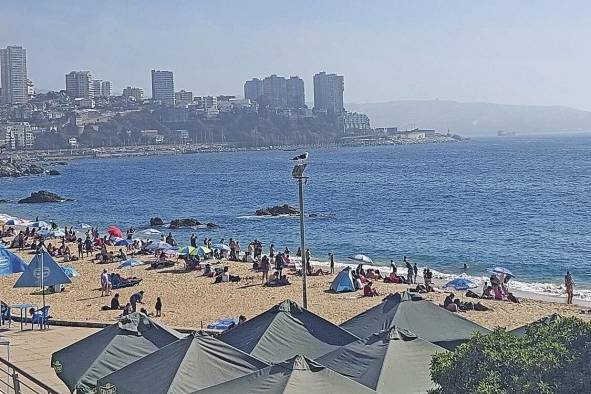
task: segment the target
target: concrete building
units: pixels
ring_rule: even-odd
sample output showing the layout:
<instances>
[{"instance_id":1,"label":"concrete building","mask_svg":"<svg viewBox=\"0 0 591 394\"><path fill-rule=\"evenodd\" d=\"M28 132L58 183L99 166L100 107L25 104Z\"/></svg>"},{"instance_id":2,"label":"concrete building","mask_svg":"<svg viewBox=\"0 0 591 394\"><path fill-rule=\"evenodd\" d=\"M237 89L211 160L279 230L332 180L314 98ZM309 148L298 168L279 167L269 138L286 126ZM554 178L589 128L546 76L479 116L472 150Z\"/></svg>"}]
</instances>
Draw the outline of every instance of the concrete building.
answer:
<instances>
[{"instance_id":1,"label":"concrete building","mask_svg":"<svg viewBox=\"0 0 591 394\"><path fill-rule=\"evenodd\" d=\"M326 74L326 72L321 72L314 75L314 109L318 111L326 111L327 113L338 114L342 114L344 111L343 97L344 91L344 77L334 74Z\"/></svg>"},{"instance_id":2,"label":"concrete building","mask_svg":"<svg viewBox=\"0 0 591 394\"><path fill-rule=\"evenodd\" d=\"M19 104L28 102L26 54L26 49L19 46L10 46L0 50L0 81L2 88L2 93L0 102L8 104Z\"/></svg>"},{"instance_id":3,"label":"concrete building","mask_svg":"<svg viewBox=\"0 0 591 394\"><path fill-rule=\"evenodd\" d=\"M283 108L287 107L287 83L285 78L274 74L270 76L263 79L263 104L273 108Z\"/></svg>"},{"instance_id":4,"label":"concrete building","mask_svg":"<svg viewBox=\"0 0 591 394\"><path fill-rule=\"evenodd\" d=\"M178 92L175 92L175 100L176 104L188 104L192 102L193 100L193 93L189 91L182 90Z\"/></svg>"},{"instance_id":5,"label":"concrete building","mask_svg":"<svg viewBox=\"0 0 591 394\"><path fill-rule=\"evenodd\" d=\"M253 79L245 82L244 87L244 98L249 100L258 101L263 95L263 81L257 78L253 78Z\"/></svg>"},{"instance_id":6,"label":"concrete building","mask_svg":"<svg viewBox=\"0 0 591 394\"><path fill-rule=\"evenodd\" d=\"M162 104L167 105L174 105L175 98L174 87L174 80L172 71L155 70L151 70L152 94L152 99L159 100Z\"/></svg>"},{"instance_id":7,"label":"concrete building","mask_svg":"<svg viewBox=\"0 0 591 394\"><path fill-rule=\"evenodd\" d=\"M66 94L72 98L94 98L94 91L92 74L88 71L72 71L65 76L66 82Z\"/></svg>"},{"instance_id":8,"label":"concrete building","mask_svg":"<svg viewBox=\"0 0 591 394\"><path fill-rule=\"evenodd\" d=\"M129 86L124 89L123 88L123 93L122 95L127 98L132 98L136 100L134 101L142 101L143 99L144 92L142 88L136 87L131 87Z\"/></svg>"},{"instance_id":9,"label":"concrete building","mask_svg":"<svg viewBox=\"0 0 591 394\"><path fill-rule=\"evenodd\" d=\"M286 81L287 95L287 107L292 108L305 108L305 96L304 81L297 76L292 76Z\"/></svg>"},{"instance_id":10,"label":"concrete building","mask_svg":"<svg viewBox=\"0 0 591 394\"><path fill-rule=\"evenodd\" d=\"M29 79L27 79L27 96L28 100L32 99L33 98L35 94L34 83Z\"/></svg>"},{"instance_id":11,"label":"concrete building","mask_svg":"<svg viewBox=\"0 0 591 394\"><path fill-rule=\"evenodd\" d=\"M111 95L111 82L109 81L105 81L97 79L93 79L91 83L94 98L105 97L110 97Z\"/></svg>"},{"instance_id":12,"label":"concrete building","mask_svg":"<svg viewBox=\"0 0 591 394\"><path fill-rule=\"evenodd\" d=\"M4 134L4 143L6 148L10 150L26 149L30 149L34 146L35 137L33 133L33 130L28 122L20 122L11 124L2 127Z\"/></svg>"},{"instance_id":13,"label":"concrete building","mask_svg":"<svg viewBox=\"0 0 591 394\"><path fill-rule=\"evenodd\" d=\"M369 117L365 114L353 112L346 112L343 117L345 133L352 133L358 131L362 131L362 130L366 131L371 129Z\"/></svg>"}]
</instances>

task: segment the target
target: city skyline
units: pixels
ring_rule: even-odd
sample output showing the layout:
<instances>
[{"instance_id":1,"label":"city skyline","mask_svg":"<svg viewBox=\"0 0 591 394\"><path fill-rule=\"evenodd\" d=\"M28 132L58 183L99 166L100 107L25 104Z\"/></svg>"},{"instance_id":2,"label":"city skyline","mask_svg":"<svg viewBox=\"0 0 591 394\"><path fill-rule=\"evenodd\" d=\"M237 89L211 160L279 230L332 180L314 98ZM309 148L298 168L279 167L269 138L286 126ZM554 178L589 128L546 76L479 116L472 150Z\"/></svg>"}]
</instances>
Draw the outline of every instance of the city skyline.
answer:
<instances>
[{"instance_id":1,"label":"city skyline","mask_svg":"<svg viewBox=\"0 0 591 394\"><path fill-rule=\"evenodd\" d=\"M504 1L492 3L420 1L410 3L378 1L367 4L344 1L337 4L329 1L314 5L306 2L294 9L290 3L261 1L247 4L228 2L209 3L177 1L175 6L153 2L102 2L73 7L71 1L23 3L9 0L3 4L3 22L0 28L1 46L21 45L28 50L28 73L38 89L60 90L62 74L70 70L89 70L112 82L113 93L117 93L129 85L150 90L150 69L169 69L175 72L175 85L196 95L241 94L243 82L259 75L300 75L310 87L314 73L324 70L347 76L346 103L379 102L403 99L448 99L468 102L477 101L517 104L563 105L590 110L587 88L591 82L587 71L591 66L591 56L580 49L581 38L591 33L588 21L591 9L586 2L576 1L558 7L551 1L537 1L536 7ZM172 28L164 29L148 21L161 19L172 22ZM312 92L308 89L305 102L312 102Z\"/></svg>"}]
</instances>

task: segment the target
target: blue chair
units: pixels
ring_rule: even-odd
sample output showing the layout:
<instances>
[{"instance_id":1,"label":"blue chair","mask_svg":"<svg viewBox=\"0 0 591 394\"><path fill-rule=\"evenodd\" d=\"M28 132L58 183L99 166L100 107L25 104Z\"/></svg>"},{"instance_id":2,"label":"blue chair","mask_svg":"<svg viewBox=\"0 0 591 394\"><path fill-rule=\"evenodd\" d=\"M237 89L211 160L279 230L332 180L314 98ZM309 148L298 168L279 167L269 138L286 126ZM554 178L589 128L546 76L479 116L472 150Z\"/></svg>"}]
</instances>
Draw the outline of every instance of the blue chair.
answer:
<instances>
[{"instance_id":1,"label":"blue chair","mask_svg":"<svg viewBox=\"0 0 591 394\"><path fill-rule=\"evenodd\" d=\"M10 328L11 318L11 308L8 306L2 305L0 316L0 324L3 325L5 321L8 321Z\"/></svg>"},{"instance_id":2,"label":"blue chair","mask_svg":"<svg viewBox=\"0 0 591 394\"><path fill-rule=\"evenodd\" d=\"M48 305L44 307L35 311L34 312L31 317L31 321L32 325L37 324L39 324L39 329L43 328L43 326L47 325L49 317L49 310L50 306Z\"/></svg>"}]
</instances>

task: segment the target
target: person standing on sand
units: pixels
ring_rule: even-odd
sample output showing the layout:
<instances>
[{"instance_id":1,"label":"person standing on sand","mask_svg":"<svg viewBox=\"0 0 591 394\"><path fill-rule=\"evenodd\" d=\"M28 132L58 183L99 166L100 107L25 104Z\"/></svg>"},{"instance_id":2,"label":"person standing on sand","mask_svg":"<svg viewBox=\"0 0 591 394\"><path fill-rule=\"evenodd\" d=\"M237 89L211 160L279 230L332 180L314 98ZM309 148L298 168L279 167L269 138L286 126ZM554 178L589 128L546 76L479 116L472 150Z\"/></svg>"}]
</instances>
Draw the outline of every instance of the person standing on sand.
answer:
<instances>
[{"instance_id":1,"label":"person standing on sand","mask_svg":"<svg viewBox=\"0 0 591 394\"><path fill-rule=\"evenodd\" d=\"M275 255L275 253L274 244L271 244L269 250L269 258L273 259Z\"/></svg>"},{"instance_id":2,"label":"person standing on sand","mask_svg":"<svg viewBox=\"0 0 591 394\"><path fill-rule=\"evenodd\" d=\"M261 260L261 269L260 267L262 274L262 284L265 284L268 280L268 274L270 266L270 262L268 257L267 259L267 256L263 256Z\"/></svg>"},{"instance_id":3,"label":"person standing on sand","mask_svg":"<svg viewBox=\"0 0 591 394\"><path fill-rule=\"evenodd\" d=\"M418 269L416 262L415 262L413 266L414 281L415 285L417 283L417 279Z\"/></svg>"},{"instance_id":4,"label":"person standing on sand","mask_svg":"<svg viewBox=\"0 0 591 394\"><path fill-rule=\"evenodd\" d=\"M101 297L106 295L106 296L110 295L111 285L109 275L106 269L104 269L102 274L101 275Z\"/></svg>"},{"instance_id":5,"label":"person standing on sand","mask_svg":"<svg viewBox=\"0 0 591 394\"><path fill-rule=\"evenodd\" d=\"M564 280L566 289L567 297L567 304L572 304L573 302L574 288L574 281L569 271L567 271Z\"/></svg>"},{"instance_id":6,"label":"person standing on sand","mask_svg":"<svg viewBox=\"0 0 591 394\"><path fill-rule=\"evenodd\" d=\"M330 264L330 274L334 274L334 254L331 252L329 252Z\"/></svg>"},{"instance_id":7,"label":"person standing on sand","mask_svg":"<svg viewBox=\"0 0 591 394\"><path fill-rule=\"evenodd\" d=\"M305 254L305 258L306 268L308 275L311 275L312 271L311 270L311 256L310 249L306 249Z\"/></svg>"},{"instance_id":8,"label":"person standing on sand","mask_svg":"<svg viewBox=\"0 0 591 394\"><path fill-rule=\"evenodd\" d=\"M160 297L157 297L156 304L155 303L155 308L156 314L155 312L155 317L161 317L162 306L162 302Z\"/></svg>"}]
</instances>

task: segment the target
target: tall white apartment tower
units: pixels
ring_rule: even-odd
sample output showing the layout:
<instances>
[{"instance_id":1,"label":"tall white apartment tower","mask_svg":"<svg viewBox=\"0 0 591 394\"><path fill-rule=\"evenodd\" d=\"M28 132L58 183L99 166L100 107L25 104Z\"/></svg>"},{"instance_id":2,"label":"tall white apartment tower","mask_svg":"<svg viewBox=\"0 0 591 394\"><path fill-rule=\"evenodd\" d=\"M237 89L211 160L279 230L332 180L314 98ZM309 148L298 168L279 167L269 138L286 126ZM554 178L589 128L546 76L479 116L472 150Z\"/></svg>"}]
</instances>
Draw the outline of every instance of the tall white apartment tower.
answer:
<instances>
[{"instance_id":1,"label":"tall white apartment tower","mask_svg":"<svg viewBox=\"0 0 591 394\"><path fill-rule=\"evenodd\" d=\"M162 104L167 105L174 105L175 101L174 82L173 75L173 71L151 70L152 92L152 98L155 100L160 100Z\"/></svg>"},{"instance_id":2,"label":"tall white apartment tower","mask_svg":"<svg viewBox=\"0 0 591 394\"><path fill-rule=\"evenodd\" d=\"M18 104L28 102L26 55L26 49L19 46L9 46L4 49L0 49L0 62L1 76L0 80L2 87L2 95L0 101L9 104Z\"/></svg>"}]
</instances>

